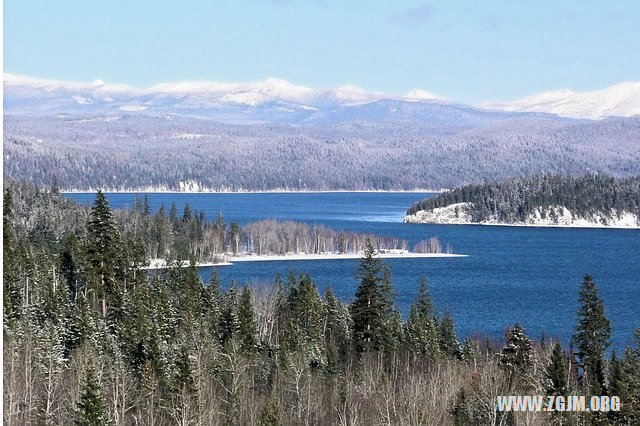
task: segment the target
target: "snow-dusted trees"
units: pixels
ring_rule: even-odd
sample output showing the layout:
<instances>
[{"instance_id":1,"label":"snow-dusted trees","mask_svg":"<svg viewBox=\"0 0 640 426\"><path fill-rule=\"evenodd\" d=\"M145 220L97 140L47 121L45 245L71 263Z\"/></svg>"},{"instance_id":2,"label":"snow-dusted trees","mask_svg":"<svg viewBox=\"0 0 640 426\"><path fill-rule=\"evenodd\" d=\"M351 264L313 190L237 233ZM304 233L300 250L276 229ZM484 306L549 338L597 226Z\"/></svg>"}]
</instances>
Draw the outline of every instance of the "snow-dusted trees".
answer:
<instances>
[{"instance_id":1,"label":"snow-dusted trees","mask_svg":"<svg viewBox=\"0 0 640 426\"><path fill-rule=\"evenodd\" d=\"M582 372L582 378L586 390L592 395L600 395L605 389L605 350L610 346L611 330L611 324L605 314L604 304L600 296L594 280L591 276L585 275L579 294L579 300L581 304L578 314L578 322L573 339Z\"/></svg>"},{"instance_id":2,"label":"snow-dusted trees","mask_svg":"<svg viewBox=\"0 0 640 426\"><path fill-rule=\"evenodd\" d=\"M538 424L557 420L546 413L513 413L513 420L496 411L495 395L528 394L534 389L549 393L579 394L589 385L589 368L600 368L610 395L621 396L624 410L597 419L629 424L639 423L640 338L620 356L603 357L609 338L604 308L592 280L586 279L580 294L581 305L575 343L583 370L582 384L578 384L575 360L569 348L566 358L559 343L550 351L546 344L533 344L518 324L509 331L504 349L490 339L467 338L461 350L452 316L446 311L440 319L423 280L405 322L395 307L392 277L370 241L358 268L359 286L351 304L340 301L330 287L321 295L312 277L291 272L285 282L277 275L274 285L222 283L214 272L208 284L203 283L192 252L189 267L172 267L149 274L140 269L135 234L154 219L140 202L135 216L99 214L67 203L56 195L29 190L8 195L12 209L5 208L5 240L11 245L3 254L11 297L4 299L4 423L13 424L242 424L498 424L510 421ZM100 253L112 253L111 248L95 245L87 257L90 234L120 247L105 272L113 283L105 318L101 303L92 304L92 284ZM172 229L189 230L187 247L207 239L199 231L212 229L191 210L181 216L176 209L166 219ZM291 225L280 241L312 248L333 241L329 236ZM112 223L124 243L104 237L104 224ZM560 420L578 424L587 419L582 414L568 414ZM334 245L357 243L345 234L333 239ZM44 209L53 210L51 216L34 219Z\"/></svg>"},{"instance_id":3,"label":"snow-dusted trees","mask_svg":"<svg viewBox=\"0 0 640 426\"><path fill-rule=\"evenodd\" d=\"M557 215L564 213L564 208L577 218L592 219L596 217L607 219L615 219L625 213L630 213L640 217L640 178L616 179L605 175L593 174L576 177L560 175L543 174L496 182L468 185L419 201L410 207L407 214L413 214L420 210L430 210L460 203L466 203L464 207L459 206L455 209L464 209L474 222L492 220L503 223L523 222L533 215L540 215L542 219L548 219L551 224L558 220Z\"/></svg>"},{"instance_id":4,"label":"snow-dusted trees","mask_svg":"<svg viewBox=\"0 0 640 426\"><path fill-rule=\"evenodd\" d=\"M367 240L371 240L375 249L406 249L407 245L406 241L391 237L382 237L351 232L337 232L321 226L310 226L303 223L288 221L263 220L249 224L244 228L245 242L244 246L238 245L239 238L234 240L234 249L241 249L249 253L264 254L280 254L303 253L311 254L324 253L357 253L363 251ZM430 243L439 247L440 243L434 238Z\"/></svg>"},{"instance_id":5,"label":"snow-dusted trees","mask_svg":"<svg viewBox=\"0 0 640 426\"><path fill-rule=\"evenodd\" d=\"M178 190L191 186L221 189L263 190L276 188L330 190L449 188L464 184L531 174L533 170L576 175L595 171L619 177L636 176L640 171L640 152L637 144L640 124L637 118L580 122L539 118L511 120L469 127L426 124L422 121L361 121L320 126L240 125L221 124L214 121L174 116L165 118L126 114L116 121L69 116L63 119L55 117L29 117L5 116L4 173L5 178L28 180L42 187L51 184L55 177L62 189L118 188L127 189L151 187ZM176 134L195 132L204 136L195 140L176 138Z\"/></svg>"},{"instance_id":6,"label":"snow-dusted trees","mask_svg":"<svg viewBox=\"0 0 640 426\"><path fill-rule=\"evenodd\" d=\"M358 352L381 351L391 350L395 348L402 331L399 327L397 312L394 303L394 295L388 269L378 258L374 257L374 248L371 241L367 241L364 256L358 267L357 276L360 282L355 295L355 299L350 306L350 311L353 323L353 334L354 344Z\"/></svg>"}]
</instances>

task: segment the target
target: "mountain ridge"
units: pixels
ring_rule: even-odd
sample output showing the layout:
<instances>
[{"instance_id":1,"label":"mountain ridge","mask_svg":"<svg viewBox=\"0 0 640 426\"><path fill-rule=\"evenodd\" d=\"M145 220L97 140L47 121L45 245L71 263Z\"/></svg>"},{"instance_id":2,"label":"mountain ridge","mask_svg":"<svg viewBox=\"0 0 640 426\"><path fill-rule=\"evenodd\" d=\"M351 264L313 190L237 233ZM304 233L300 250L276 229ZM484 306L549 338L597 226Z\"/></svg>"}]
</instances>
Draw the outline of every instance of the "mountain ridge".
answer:
<instances>
[{"instance_id":1,"label":"mountain ridge","mask_svg":"<svg viewBox=\"0 0 640 426\"><path fill-rule=\"evenodd\" d=\"M294 122L317 121L319 116L336 115L342 108L349 116L351 108L378 102L394 103L403 109L428 110L430 106L464 109L486 116L492 113L551 114L561 117L592 120L610 117L628 117L640 114L640 82L628 82L589 92L576 92L566 89L539 93L510 102L483 102L471 105L452 101L421 89L414 89L404 95L393 95L380 92L370 92L353 85L347 85L332 89L314 89L276 78L268 78L262 81L239 83L225 83L210 81L183 81L162 83L143 89L124 84L112 84L99 80L89 83L72 82L42 79L6 73L3 80L5 95L4 104L7 111L14 114L61 113L89 113L138 112L173 113L204 116L224 120L224 113L237 114L242 109L240 116L258 122L280 121Z\"/></svg>"}]
</instances>

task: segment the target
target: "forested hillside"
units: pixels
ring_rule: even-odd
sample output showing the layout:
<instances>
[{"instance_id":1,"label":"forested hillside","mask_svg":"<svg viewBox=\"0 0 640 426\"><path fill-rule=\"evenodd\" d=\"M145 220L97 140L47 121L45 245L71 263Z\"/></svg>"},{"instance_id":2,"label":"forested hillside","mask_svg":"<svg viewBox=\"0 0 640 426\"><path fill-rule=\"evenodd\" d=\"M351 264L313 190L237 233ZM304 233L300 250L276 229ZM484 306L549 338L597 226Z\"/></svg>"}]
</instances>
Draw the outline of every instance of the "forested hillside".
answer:
<instances>
[{"instance_id":1,"label":"forested hillside","mask_svg":"<svg viewBox=\"0 0 640 426\"><path fill-rule=\"evenodd\" d=\"M415 215L422 211L431 212L452 206L456 217L467 216L471 222L525 223L535 218L558 222L561 217L556 217L569 211L574 220L581 219L591 220L597 218L606 224L608 220L614 220L626 214L640 218L640 178L616 179L608 176L591 174L580 177L544 174L498 182L464 186L420 201L409 208L406 215Z\"/></svg>"},{"instance_id":2,"label":"forested hillside","mask_svg":"<svg viewBox=\"0 0 640 426\"><path fill-rule=\"evenodd\" d=\"M453 317L433 306L426 281L422 280L406 320L395 306L393 280L387 266L374 256L374 247L369 241L356 272L360 284L350 303L338 300L330 288L321 296L311 277L290 273L286 279L276 275L273 284L247 285L220 282L214 272L210 283L203 283L194 262L198 240L188 233L185 241L191 265L148 274L140 268L146 245L136 243L139 224L131 212L113 212L100 193L91 209L80 207L55 194L16 184L5 190L3 218L3 354L3 419L6 424L100 424L184 425L373 424L415 424L596 423L636 424L640 419L640 338L621 355L605 353L610 344L611 327L594 281L586 275L578 297L580 302L572 349L550 341L533 342L518 323L506 330L504 344L485 338L458 340ZM620 396L621 406L607 398L608 412L497 412L495 396L515 394L588 395Z\"/></svg>"},{"instance_id":3,"label":"forested hillside","mask_svg":"<svg viewBox=\"0 0 640 426\"><path fill-rule=\"evenodd\" d=\"M4 179L24 180L42 187L49 186L56 178L62 190L83 189L139 189L196 190L204 188L218 190L259 190L282 189L303 190L436 189L537 174L544 172L577 175L592 172L605 173L615 177L628 177L640 174L640 118L615 119L592 122L545 118L515 118L467 126L454 126L414 120L358 120L324 126L263 125L225 125L209 120L175 116L110 115L80 116L64 114L56 116L5 116L4 163Z\"/></svg>"}]
</instances>

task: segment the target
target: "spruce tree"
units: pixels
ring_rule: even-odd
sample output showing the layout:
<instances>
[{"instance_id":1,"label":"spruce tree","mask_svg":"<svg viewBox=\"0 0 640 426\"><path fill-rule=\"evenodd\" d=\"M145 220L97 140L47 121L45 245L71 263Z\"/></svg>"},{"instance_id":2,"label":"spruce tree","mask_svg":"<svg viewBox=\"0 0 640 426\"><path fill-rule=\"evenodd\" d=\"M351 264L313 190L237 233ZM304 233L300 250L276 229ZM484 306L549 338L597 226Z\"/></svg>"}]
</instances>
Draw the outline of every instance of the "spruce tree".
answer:
<instances>
[{"instance_id":1,"label":"spruce tree","mask_svg":"<svg viewBox=\"0 0 640 426\"><path fill-rule=\"evenodd\" d=\"M236 283L232 280L231 284L224 297L223 307L220 319L219 331L220 335L220 342L223 346L234 337L235 337L238 331L238 320L236 307L238 302L237 287Z\"/></svg>"},{"instance_id":2,"label":"spruce tree","mask_svg":"<svg viewBox=\"0 0 640 426\"><path fill-rule=\"evenodd\" d=\"M526 373L533 363L533 345L531 339L527 337L521 325L517 322L512 329L508 331L505 346L502 350L500 356L500 363L508 368L509 371L516 372L521 374Z\"/></svg>"},{"instance_id":3,"label":"spruce tree","mask_svg":"<svg viewBox=\"0 0 640 426\"><path fill-rule=\"evenodd\" d=\"M327 356L327 372L334 375L344 363L347 354L350 341L349 313L345 306L338 300L331 287L328 287L324 294L325 312L325 345Z\"/></svg>"},{"instance_id":4,"label":"spruce tree","mask_svg":"<svg viewBox=\"0 0 640 426\"><path fill-rule=\"evenodd\" d=\"M547 395L568 395L568 384L567 379L568 373L568 369L563 349L560 342L556 342L553 347L552 353L550 359L549 365L547 367L545 375L546 380L545 385Z\"/></svg>"},{"instance_id":5,"label":"spruce tree","mask_svg":"<svg viewBox=\"0 0 640 426\"><path fill-rule=\"evenodd\" d=\"M374 248L370 240L366 240L365 257L361 260L356 277L361 281L355 293L355 299L350 308L353 325L353 338L356 350L360 352L375 351L388 349L396 337L392 335L397 324L394 313L392 289L390 279L384 279L384 266L379 258L374 257Z\"/></svg>"},{"instance_id":6,"label":"spruce tree","mask_svg":"<svg viewBox=\"0 0 640 426\"><path fill-rule=\"evenodd\" d=\"M101 388L92 366L88 366L85 381L75 413L74 423L79 426L96 426L107 425L109 422L107 405L105 399L101 393Z\"/></svg>"},{"instance_id":7,"label":"spruce tree","mask_svg":"<svg viewBox=\"0 0 640 426\"><path fill-rule=\"evenodd\" d=\"M118 235L115 223L108 201L102 192L98 191L96 197L95 202L90 214L90 219L88 223L88 238L87 257L93 278L91 289L95 297L100 297L102 304L102 315L106 318L107 310L107 299L113 296L116 291L116 286L114 278L116 261L118 254Z\"/></svg>"},{"instance_id":8,"label":"spruce tree","mask_svg":"<svg viewBox=\"0 0 640 426\"><path fill-rule=\"evenodd\" d=\"M20 317L23 300L23 293L19 278L20 262L20 252L14 232L12 224L13 210L13 192L11 188L6 188L3 197L3 283L3 301L4 327L10 327L16 319Z\"/></svg>"},{"instance_id":9,"label":"spruce tree","mask_svg":"<svg viewBox=\"0 0 640 426\"><path fill-rule=\"evenodd\" d=\"M240 348L243 353L248 354L252 354L256 352L258 348L258 342L256 318L251 297L251 292L248 286L244 285L238 301L237 308L238 334L240 342Z\"/></svg>"},{"instance_id":10,"label":"spruce tree","mask_svg":"<svg viewBox=\"0 0 640 426\"><path fill-rule=\"evenodd\" d=\"M186 346L181 346L176 358L175 372L174 383L176 392L183 392L189 394L195 392L196 388L196 384L193 375L193 370L188 349Z\"/></svg>"},{"instance_id":11,"label":"spruce tree","mask_svg":"<svg viewBox=\"0 0 640 426\"><path fill-rule=\"evenodd\" d=\"M600 395L605 391L604 374L604 352L610 346L611 330L611 325L605 314L604 304L599 295L595 282L591 276L586 275L581 286L579 297L581 305L578 312L578 323L576 327L576 332L573 337L573 342L577 350L577 354L582 372L582 381L591 395Z\"/></svg>"},{"instance_id":12,"label":"spruce tree","mask_svg":"<svg viewBox=\"0 0 640 426\"><path fill-rule=\"evenodd\" d=\"M627 372L623 367L624 366L623 361L617 357L615 350L612 352L609 364L609 373L607 390L610 396L616 396L620 397L623 407L623 412L617 412L611 411L608 415L610 420L615 423L622 424L629 424L628 408L629 404L628 391L629 378Z\"/></svg>"},{"instance_id":13,"label":"spruce tree","mask_svg":"<svg viewBox=\"0 0 640 426\"><path fill-rule=\"evenodd\" d=\"M390 268L386 265L383 265L383 272L382 281L380 289L380 297L382 305L382 314L383 321L380 336L382 349L387 350L396 350L404 338L403 333L403 324L401 315L394 302L396 295L395 291L393 287Z\"/></svg>"},{"instance_id":14,"label":"spruce tree","mask_svg":"<svg viewBox=\"0 0 640 426\"><path fill-rule=\"evenodd\" d=\"M619 377L616 380L616 386L622 401L622 409L621 413L627 424L640 424L640 328L636 330L636 345L634 349L630 346L625 349L623 357L621 359L621 369ZM612 390L609 394L613 395Z\"/></svg>"},{"instance_id":15,"label":"spruce tree","mask_svg":"<svg viewBox=\"0 0 640 426\"><path fill-rule=\"evenodd\" d=\"M436 356L439 352L439 348L438 335L435 314L433 308L433 303L428 291L426 278L422 278L420 284L418 296L411 306L405 328L405 341L415 353L423 355Z\"/></svg>"},{"instance_id":16,"label":"spruce tree","mask_svg":"<svg viewBox=\"0 0 640 426\"><path fill-rule=\"evenodd\" d=\"M219 326L220 322L222 305L222 296L220 288L220 282L216 267L211 267L211 277L208 285L205 290L205 293L203 297L203 303L205 310L206 320L208 324L210 333L215 340L219 342L220 334Z\"/></svg>"},{"instance_id":17,"label":"spruce tree","mask_svg":"<svg viewBox=\"0 0 640 426\"><path fill-rule=\"evenodd\" d=\"M461 358L461 350L455 329L455 324L453 319L448 310L445 308L445 313L440 323L440 326L438 331L439 345L440 350L443 355L454 358Z\"/></svg>"},{"instance_id":18,"label":"spruce tree","mask_svg":"<svg viewBox=\"0 0 640 426\"><path fill-rule=\"evenodd\" d=\"M301 275L297 286L290 289L287 300L286 315L286 322L281 340L283 348L290 352L301 351L312 365L318 365L324 362L324 334L323 330L324 308L321 298L314 283L308 275Z\"/></svg>"}]
</instances>

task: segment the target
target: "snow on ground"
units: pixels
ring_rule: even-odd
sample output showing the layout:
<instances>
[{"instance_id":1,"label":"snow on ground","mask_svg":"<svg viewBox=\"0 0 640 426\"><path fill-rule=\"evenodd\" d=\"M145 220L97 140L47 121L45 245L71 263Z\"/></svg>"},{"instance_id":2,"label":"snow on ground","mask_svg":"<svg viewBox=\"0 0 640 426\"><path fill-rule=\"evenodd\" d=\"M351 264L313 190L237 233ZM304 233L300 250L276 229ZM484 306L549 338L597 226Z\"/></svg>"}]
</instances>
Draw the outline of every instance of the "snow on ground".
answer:
<instances>
[{"instance_id":1,"label":"snow on ground","mask_svg":"<svg viewBox=\"0 0 640 426\"><path fill-rule=\"evenodd\" d=\"M563 206L554 206L546 209L536 208L523 222L507 223L501 222L494 217L482 222L472 222L471 217L467 211L468 203L458 203L441 208L437 208L432 211L421 210L412 215L407 215L404 220L405 223L465 224L472 224L514 226L586 227L595 228L609 227L614 228L640 228L640 217L628 212L617 212L612 210L609 216L596 214L586 218L575 216L570 210Z\"/></svg>"},{"instance_id":2,"label":"snow on ground","mask_svg":"<svg viewBox=\"0 0 640 426\"><path fill-rule=\"evenodd\" d=\"M327 260L346 259L359 259L363 257L363 253L346 253L342 254L336 253L329 253L313 254L299 253L297 254L275 255L262 255L248 254L236 256L230 255L226 255L217 262L199 262L196 266L222 266L231 265L237 262L254 262L279 261ZM378 253L375 257L382 258L434 258L457 257L467 257L463 254L441 253L421 253L403 252L401 253ZM151 259L149 265L141 269L162 269L167 267L165 259ZM181 265L183 267L189 266L188 262L184 261Z\"/></svg>"},{"instance_id":3,"label":"snow on ground","mask_svg":"<svg viewBox=\"0 0 640 426\"><path fill-rule=\"evenodd\" d=\"M431 211L425 210L421 210L412 215L405 216L404 223L423 223L462 224L466 224L471 222L471 217L467 211L468 203L458 203L440 208L436 208Z\"/></svg>"}]
</instances>

